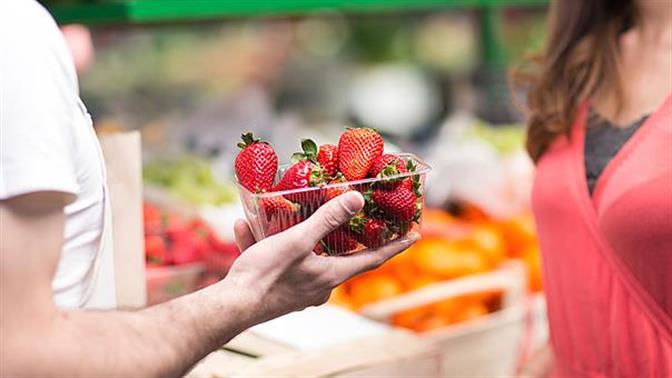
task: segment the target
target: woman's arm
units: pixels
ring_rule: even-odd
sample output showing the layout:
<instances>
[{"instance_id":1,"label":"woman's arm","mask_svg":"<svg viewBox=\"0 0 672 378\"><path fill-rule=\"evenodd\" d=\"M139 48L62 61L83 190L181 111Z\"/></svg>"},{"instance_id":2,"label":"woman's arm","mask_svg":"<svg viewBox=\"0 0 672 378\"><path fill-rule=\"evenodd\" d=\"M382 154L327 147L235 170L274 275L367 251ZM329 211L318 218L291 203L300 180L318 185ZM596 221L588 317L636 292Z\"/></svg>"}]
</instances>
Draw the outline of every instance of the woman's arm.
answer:
<instances>
[{"instance_id":1,"label":"woman's arm","mask_svg":"<svg viewBox=\"0 0 672 378\"><path fill-rule=\"evenodd\" d=\"M247 223L240 220L236 225L236 240L244 252L235 263L226 279L200 291L157 306L134 312L107 312L63 311L56 308L52 300L51 281L57 265L63 238L63 195L58 193L36 193L0 202L0 361L0 375L5 376L180 376L208 353L252 325L289 312L326 302L332 288L353 275L377 266L409 246L411 242L398 242L377 250L346 257L324 257L313 254L312 249L323 236L346 221L364 205L359 193L348 193L328 203L309 219L289 230L255 244Z\"/></svg>"}]
</instances>

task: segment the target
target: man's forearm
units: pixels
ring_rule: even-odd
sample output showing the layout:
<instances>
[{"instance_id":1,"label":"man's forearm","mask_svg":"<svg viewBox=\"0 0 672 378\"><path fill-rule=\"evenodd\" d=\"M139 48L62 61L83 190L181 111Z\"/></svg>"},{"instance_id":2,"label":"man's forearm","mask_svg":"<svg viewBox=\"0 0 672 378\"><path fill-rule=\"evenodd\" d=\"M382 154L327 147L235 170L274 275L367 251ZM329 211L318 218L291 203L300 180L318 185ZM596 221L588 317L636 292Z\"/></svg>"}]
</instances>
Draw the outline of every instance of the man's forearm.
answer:
<instances>
[{"instance_id":1,"label":"man's forearm","mask_svg":"<svg viewBox=\"0 0 672 378\"><path fill-rule=\"evenodd\" d=\"M14 341L22 356L21 361L14 361L20 375L80 376L92 376L104 373L115 376L180 376L209 352L225 343L242 331L255 323L254 305L226 283L222 282L193 294L137 312L95 312L73 311L59 312L50 324L34 326L28 334L17 335ZM39 365L30 362L40 361Z\"/></svg>"}]
</instances>

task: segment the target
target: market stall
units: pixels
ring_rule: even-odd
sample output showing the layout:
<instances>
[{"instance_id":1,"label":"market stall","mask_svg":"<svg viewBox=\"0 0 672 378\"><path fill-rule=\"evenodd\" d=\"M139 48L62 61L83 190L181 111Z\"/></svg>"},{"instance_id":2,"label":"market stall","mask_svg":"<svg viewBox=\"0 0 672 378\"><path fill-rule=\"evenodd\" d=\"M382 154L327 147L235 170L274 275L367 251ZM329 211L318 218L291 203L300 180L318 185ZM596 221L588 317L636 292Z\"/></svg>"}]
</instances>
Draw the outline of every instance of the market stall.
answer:
<instances>
[{"instance_id":1,"label":"market stall","mask_svg":"<svg viewBox=\"0 0 672 378\"><path fill-rule=\"evenodd\" d=\"M117 265L128 275L145 280L146 288L128 284L129 307L156 304L199 289L223 278L240 252L233 241L233 221L250 214L233 181L233 163L240 134L248 129L271 141L281 157L301 149L300 138L311 137L322 143L335 143L345 124L366 124L379 130L386 142L385 152L410 151L426 160L433 169L423 184L422 240L381 267L347 281L333 292L329 305L289 315L252 328L202 361L188 376L497 376L517 374L528 362L531 354L546 343L547 335L538 243L528 202L533 167L522 150L524 136L519 117L511 106L504 75L508 63L523 52L521 47L538 42L544 1L455 1L451 0L387 1L217 1L138 0L87 2L46 2L60 24L84 24L91 28L88 42L96 57L81 71L82 96L89 106L100 135L138 129L142 135L143 225L126 222L144 242L144 255L127 258ZM125 205L124 214L140 212L139 200Z\"/></svg>"}]
</instances>

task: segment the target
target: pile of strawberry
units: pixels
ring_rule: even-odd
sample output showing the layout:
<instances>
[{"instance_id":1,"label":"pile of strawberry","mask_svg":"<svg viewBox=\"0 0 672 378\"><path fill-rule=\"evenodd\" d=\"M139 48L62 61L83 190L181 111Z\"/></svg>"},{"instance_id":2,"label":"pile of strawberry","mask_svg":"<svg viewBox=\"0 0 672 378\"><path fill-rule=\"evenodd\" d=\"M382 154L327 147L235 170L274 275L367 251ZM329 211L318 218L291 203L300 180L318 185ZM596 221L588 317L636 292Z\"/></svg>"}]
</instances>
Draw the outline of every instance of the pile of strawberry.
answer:
<instances>
[{"instance_id":1,"label":"pile of strawberry","mask_svg":"<svg viewBox=\"0 0 672 378\"><path fill-rule=\"evenodd\" d=\"M204 262L208 271L215 273L225 273L239 254L238 249L234 243L225 241L219 238L214 231L201 219L188 220L176 214L162 210L148 203L143 203L145 257L148 266L154 266L183 265L198 262Z\"/></svg>"},{"instance_id":2,"label":"pile of strawberry","mask_svg":"<svg viewBox=\"0 0 672 378\"><path fill-rule=\"evenodd\" d=\"M237 145L242 149L235 161L235 170L239 184L252 193L267 193L282 192L275 195L262 195L258 200L260 219L266 236L282 231L307 218L320 206L332 198L351 190L356 190L362 193L366 201L364 209L353 217L350 222L325 237L315 249L317 253L339 255L365 248L375 248L394 238L404 235L419 221L423 204L419 176L412 160L405 161L395 154L384 154L384 141L376 130L368 128L350 128L341 134L338 145L326 144L319 146L309 138L301 141L303 151L292 155L292 163L277 182L278 170L278 158L272 147L268 143L254 139L251 133L242 135L243 142ZM373 178L380 180L358 181Z\"/></svg>"}]
</instances>

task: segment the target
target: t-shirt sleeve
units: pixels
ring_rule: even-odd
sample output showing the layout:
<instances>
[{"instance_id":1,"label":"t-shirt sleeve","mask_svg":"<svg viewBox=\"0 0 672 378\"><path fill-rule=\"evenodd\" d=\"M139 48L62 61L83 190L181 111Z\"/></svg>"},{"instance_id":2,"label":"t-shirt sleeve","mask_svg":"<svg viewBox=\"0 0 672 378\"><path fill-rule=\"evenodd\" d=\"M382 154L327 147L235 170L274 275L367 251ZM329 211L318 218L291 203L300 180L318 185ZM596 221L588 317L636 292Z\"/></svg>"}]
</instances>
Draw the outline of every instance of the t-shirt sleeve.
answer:
<instances>
[{"instance_id":1,"label":"t-shirt sleeve","mask_svg":"<svg viewBox=\"0 0 672 378\"><path fill-rule=\"evenodd\" d=\"M8 8L0 7L0 88L0 201L20 195L44 191L56 191L77 196L78 189L74 157L74 134L73 123L78 89L74 69L58 28L45 10L32 1L22 2L9 2ZM32 4L26 7L16 4Z\"/></svg>"}]
</instances>

